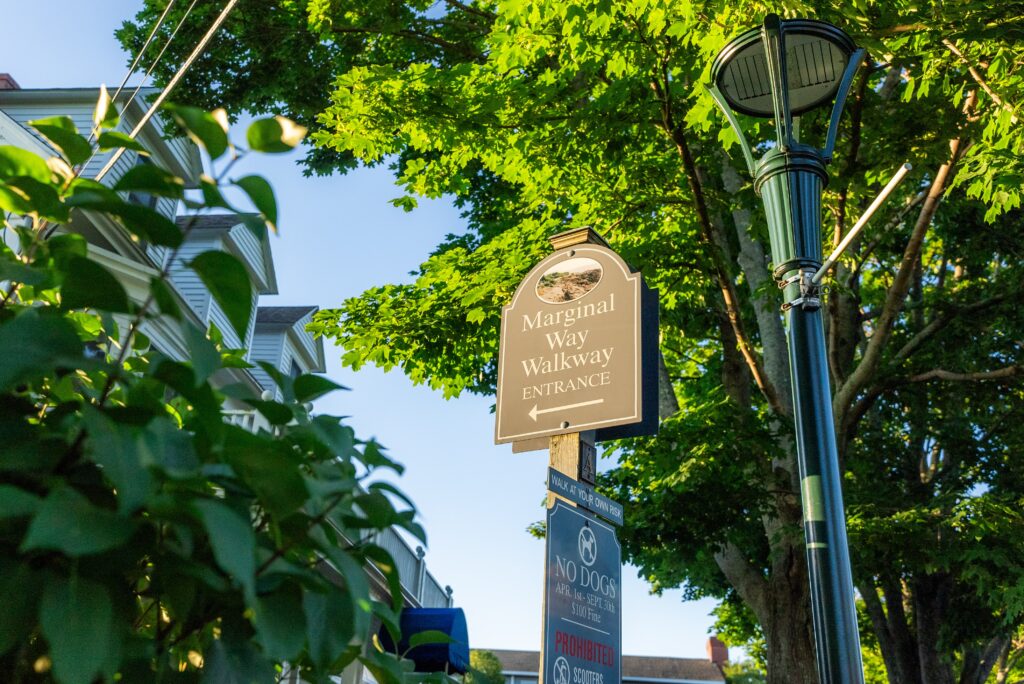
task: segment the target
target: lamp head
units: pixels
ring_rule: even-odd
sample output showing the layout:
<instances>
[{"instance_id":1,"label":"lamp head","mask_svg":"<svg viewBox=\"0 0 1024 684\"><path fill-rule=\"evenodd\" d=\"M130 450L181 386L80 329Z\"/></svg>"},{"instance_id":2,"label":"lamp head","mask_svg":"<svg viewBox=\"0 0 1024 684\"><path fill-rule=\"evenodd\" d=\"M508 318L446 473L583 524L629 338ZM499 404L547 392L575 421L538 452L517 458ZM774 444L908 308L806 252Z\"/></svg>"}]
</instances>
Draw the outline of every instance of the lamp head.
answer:
<instances>
[{"instance_id":1,"label":"lamp head","mask_svg":"<svg viewBox=\"0 0 1024 684\"><path fill-rule=\"evenodd\" d=\"M712 79L732 109L740 113L761 118L771 118L777 115L773 105L772 80L768 62L768 43L770 38L776 38L784 51L785 77L784 81L791 115L797 116L832 100L835 96L856 46L845 32L825 22L801 19L781 20L776 15L768 15L763 26L748 30L728 43L712 64Z\"/></svg>"}]
</instances>

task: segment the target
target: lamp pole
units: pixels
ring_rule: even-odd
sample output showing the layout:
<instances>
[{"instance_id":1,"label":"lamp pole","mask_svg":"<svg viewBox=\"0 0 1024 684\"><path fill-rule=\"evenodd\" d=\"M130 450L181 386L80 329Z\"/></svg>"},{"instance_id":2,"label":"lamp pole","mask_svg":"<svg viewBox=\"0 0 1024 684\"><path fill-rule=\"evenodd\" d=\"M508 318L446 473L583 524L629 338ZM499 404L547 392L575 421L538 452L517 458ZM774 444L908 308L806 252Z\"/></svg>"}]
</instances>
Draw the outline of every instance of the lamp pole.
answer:
<instances>
[{"instance_id":1,"label":"lamp pole","mask_svg":"<svg viewBox=\"0 0 1024 684\"><path fill-rule=\"evenodd\" d=\"M802 508L818 674L822 684L860 684L864 682L851 573L818 284L813 277L821 266L821 201L843 105L863 54L846 34L825 22L781 19L769 14L762 27L746 32L730 42L716 58L712 71L714 83L709 89L739 137L741 148L766 212L775 278L784 294ZM756 162L733 111L775 120L776 143ZM799 115L835 99L824 149L799 143Z\"/></svg>"}]
</instances>

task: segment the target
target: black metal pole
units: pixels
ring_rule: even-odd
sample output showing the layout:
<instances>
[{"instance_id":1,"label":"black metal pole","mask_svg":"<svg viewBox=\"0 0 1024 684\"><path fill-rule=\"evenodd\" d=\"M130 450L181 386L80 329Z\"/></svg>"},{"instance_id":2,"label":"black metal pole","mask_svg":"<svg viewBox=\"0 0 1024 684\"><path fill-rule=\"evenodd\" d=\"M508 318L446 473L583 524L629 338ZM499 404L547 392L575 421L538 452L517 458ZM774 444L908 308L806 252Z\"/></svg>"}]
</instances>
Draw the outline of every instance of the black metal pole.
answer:
<instances>
[{"instance_id":1,"label":"black metal pole","mask_svg":"<svg viewBox=\"0 0 1024 684\"><path fill-rule=\"evenodd\" d=\"M773 149L757 165L754 187L763 200L768 221L775 274L785 295L798 461L813 623L819 676L822 684L864 684L853 584L848 549L826 353L817 287L810 280L821 264L821 197L827 177L821 153L816 149L793 142L785 149Z\"/></svg>"},{"instance_id":2,"label":"black metal pole","mask_svg":"<svg viewBox=\"0 0 1024 684\"><path fill-rule=\"evenodd\" d=\"M829 382L829 374L820 309L819 289L813 278L821 265L821 199L828 178L825 168L832 155L845 100L864 54L842 30L824 22L802 19L783 20L770 13L760 28L747 31L729 42L714 61L709 91L733 128L767 215L775 277L784 292L798 462L817 667L821 684L860 684L864 681ZM798 116L835 98L824 146L821 150L799 142ZM741 113L774 121L776 142L758 162L731 107ZM800 40L789 53L786 34L790 32Z\"/></svg>"}]
</instances>

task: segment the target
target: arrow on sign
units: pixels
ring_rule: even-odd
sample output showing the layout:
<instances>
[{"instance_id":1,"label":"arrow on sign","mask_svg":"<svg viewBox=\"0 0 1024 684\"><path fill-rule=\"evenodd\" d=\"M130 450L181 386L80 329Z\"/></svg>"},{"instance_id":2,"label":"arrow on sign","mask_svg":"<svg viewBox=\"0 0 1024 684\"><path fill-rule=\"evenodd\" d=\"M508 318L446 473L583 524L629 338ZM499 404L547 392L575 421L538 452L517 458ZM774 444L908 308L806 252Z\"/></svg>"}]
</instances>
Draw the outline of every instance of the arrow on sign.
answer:
<instances>
[{"instance_id":1,"label":"arrow on sign","mask_svg":"<svg viewBox=\"0 0 1024 684\"><path fill-rule=\"evenodd\" d=\"M603 403L604 398L577 403L544 409L538 409L535 404L528 414L535 423L538 415L558 411L581 407L591 405Z\"/></svg>"}]
</instances>

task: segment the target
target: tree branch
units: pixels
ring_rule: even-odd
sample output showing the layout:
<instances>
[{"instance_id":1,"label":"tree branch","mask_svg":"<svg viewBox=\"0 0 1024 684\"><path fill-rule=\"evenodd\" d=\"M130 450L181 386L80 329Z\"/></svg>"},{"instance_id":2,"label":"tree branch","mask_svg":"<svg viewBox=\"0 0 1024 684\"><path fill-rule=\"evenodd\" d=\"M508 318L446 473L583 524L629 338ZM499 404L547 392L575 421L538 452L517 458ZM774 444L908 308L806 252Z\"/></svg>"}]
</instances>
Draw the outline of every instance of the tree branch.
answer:
<instances>
[{"instance_id":1,"label":"tree branch","mask_svg":"<svg viewBox=\"0 0 1024 684\"><path fill-rule=\"evenodd\" d=\"M770 617L767 602L768 583L764 576L753 567L735 544L728 542L714 555L716 563L729 582L736 590L745 603L751 608L761 625L768 625Z\"/></svg>"},{"instance_id":2,"label":"tree branch","mask_svg":"<svg viewBox=\"0 0 1024 684\"><path fill-rule=\"evenodd\" d=\"M873 335L870 339L861 361L836 393L833 402L833 409L837 425L842 425L848 409L854 398L873 376L879 365L896 318L902 309L909 291L915 267L923 246L924 238L946 190L953 177L963 144L962 137L951 140L949 159L939 169L935 176L904 251L900 267L888 291L884 305ZM976 100L976 92L972 91L965 102L963 110L965 114L972 109Z\"/></svg>"},{"instance_id":3,"label":"tree branch","mask_svg":"<svg viewBox=\"0 0 1024 684\"><path fill-rule=\"evenodd\" d=\"M933 380L940 380L958 382L968 382L1011 379L1024 374L1024 368L1017 365L1013 365L991 371L982 371L962 373L954 372L942 369L935 369L907 378L905 382L912 383L927 382Z\"/></svg>"},{"instance_id":4,"label":"tree branch","mask_svg":"<svg viewBox=\"0 0 1024 684\"><path fill-rule=\"evenodd\" d=\"M956 318L963 313L972 313L983 310L1001 303L1007 299L1007 295L999 295L967 305L954 307L944 312L931 321L908 341L896 354L893 359L894 363L899 363L907 359L929 340Z\"/></svg>"},{"instance_id":5,"label":"tree branch","mask_svg":"<svg viewBox=\"0 0 1024 684\"><path fill-rule=\"evenodd\" d=\"M1015 113L1016 109L1007 103L998 95L994 92L974 66L958 48L954 43L947 38L943 38L942 43L964 64L968 67L968 70L973 79L996 104L1004 110L1012 114L1011 119L1013 124L1018 124L1018 118Z\"/></svg>"},{"instance_id":6,"label":"tree branch","mask_svg":"<svg viewBox=\"0 0 1024 684\"><path fill-rule=\"evenodd\" d=\"M678 400L675 394L673 383L666 366L663 353L659 349L658 358L658 399L659 417L663 420L670 417L679 411L679 405Z\"/></svg>"},{"instance_id":7,"label":"tree branch","mask_svg":"<svg viewBox=\"0 0 1024 684\"><path fill-rule=\"evenodd\" d=\"M776 390L764 371L763 364L744 329L740 314L739 297L729 272L725 256L719 245L719 236L711 221L702 185L698 176L696 165L682 128L675 124L671 100L668 90L667 74L663 74L665 86L653 79L650 85L662 104L662 128L671 138L683 163L688 185L693 195L702 237L712 262L730 323L736 336L739 348L756 384L774 412L780 415L788 415L789 411L780 401Z\"/></svg>"},{"instance_id":8,"label":"tree branch","mask_svg":"<svg viewBox=\"0 0 1024 684\"><path fill-rule=\"evenodd\" d=\"M459 0L444 0L446 4L452 7L463 11L486 19L492 21L497 18L497 14L457 1Z\"/></svg>"}]
</instances>

